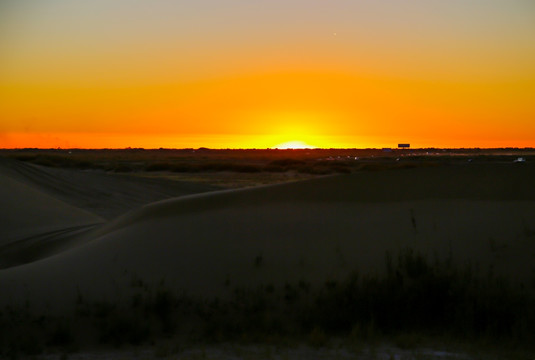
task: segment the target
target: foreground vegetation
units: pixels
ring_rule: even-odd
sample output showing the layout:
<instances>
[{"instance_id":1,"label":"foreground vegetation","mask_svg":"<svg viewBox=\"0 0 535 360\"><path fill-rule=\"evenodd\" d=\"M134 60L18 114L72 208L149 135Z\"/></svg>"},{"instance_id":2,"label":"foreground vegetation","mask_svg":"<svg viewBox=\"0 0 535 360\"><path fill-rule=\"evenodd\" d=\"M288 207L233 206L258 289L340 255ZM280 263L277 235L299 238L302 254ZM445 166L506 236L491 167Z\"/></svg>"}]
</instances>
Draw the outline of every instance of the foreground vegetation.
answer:
<instances>
[{"instance_id":1,"label":"foreground vegetation","mask_svg":"<svg viewBox=\"0 0 535 360\"><path fill-rule=\"evenodd\" d=\"M228 284L229 297L224 299L200 299L170 290L162 283L156 286L145 283L142 279L133 278L131 283L132 295L129 301L119 303L89 302L79 293L74 314L66 317L41 316L31 313L29 303L17 308L8 306L0 314L0 355L15 358L20 355L34 355L49 349L72 351L97 344L114 347L125 345L141 346L172 338L176 344L205 342L278 343L307 342L314 347L327 346L332 338L343 338L349 346L390 341L401 348L424 346L430 343L479 344L483 347L496 346L501 350L535 354L535 348L532 341L535 336L535 284L515 284L491 275L479 276L469 267L462 269L454 268L450 261L430 261L408 249L395 257L386 254L386 275L381 277L353 274L343 282L329 281L317 288L305 280L281 285L261 284L254 288L233 288Z\"/></svg>"}]
</instances>

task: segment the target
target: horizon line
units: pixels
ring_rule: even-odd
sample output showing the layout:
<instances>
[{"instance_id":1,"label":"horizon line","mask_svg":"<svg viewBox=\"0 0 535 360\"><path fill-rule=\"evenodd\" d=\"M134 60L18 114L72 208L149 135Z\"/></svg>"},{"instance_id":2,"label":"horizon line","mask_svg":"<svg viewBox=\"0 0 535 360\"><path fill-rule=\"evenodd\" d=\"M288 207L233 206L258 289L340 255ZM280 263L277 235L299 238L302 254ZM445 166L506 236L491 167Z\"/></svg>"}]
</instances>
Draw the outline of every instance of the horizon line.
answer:
<instances>
[{"instance_id":1,"label":"horizon line","mask_svg":"<svg viewBox=\"0 0 535 360\"><path fill-rule=\"evenodd\" d=\"M167 150L212 150L216 151L221 150L261 150L284 151L336 150L400 150L404 151L417 150L488 150L535 150L535 147L416 147L412 148L400 147L379 147L359 148L335 147L325 148L321 147L301 148L279 148L275 147L261 148L213 148L200 146L202 147L169 148L163 147L155 148L133 147L127 147L115 148L111 147L97 148L69 147L61 147L41 148L37 147L5 148L0 148L0 151L7 150L89 150L144 150L148 151Z\"/></svg>"}]
</instances>

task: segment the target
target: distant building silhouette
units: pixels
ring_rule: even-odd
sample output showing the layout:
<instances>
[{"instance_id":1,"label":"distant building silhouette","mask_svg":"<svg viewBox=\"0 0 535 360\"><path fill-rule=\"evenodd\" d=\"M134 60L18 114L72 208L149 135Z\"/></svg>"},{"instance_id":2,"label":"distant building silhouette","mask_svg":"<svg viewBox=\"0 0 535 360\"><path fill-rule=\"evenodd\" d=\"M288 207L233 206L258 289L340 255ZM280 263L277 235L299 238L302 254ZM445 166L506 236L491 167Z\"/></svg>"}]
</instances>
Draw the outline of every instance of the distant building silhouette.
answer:
<instances>
[{"instance_id":1,"label":"distant building silhouette","mask_svg":"<svg viewBox=\"0 0 535 360\"><path fill-rule=\"evenodd\" d=\"M404 143L400 143L399 145L398 143L398 148L410 148L410 144Z\"/></svg>"}]
</instances>

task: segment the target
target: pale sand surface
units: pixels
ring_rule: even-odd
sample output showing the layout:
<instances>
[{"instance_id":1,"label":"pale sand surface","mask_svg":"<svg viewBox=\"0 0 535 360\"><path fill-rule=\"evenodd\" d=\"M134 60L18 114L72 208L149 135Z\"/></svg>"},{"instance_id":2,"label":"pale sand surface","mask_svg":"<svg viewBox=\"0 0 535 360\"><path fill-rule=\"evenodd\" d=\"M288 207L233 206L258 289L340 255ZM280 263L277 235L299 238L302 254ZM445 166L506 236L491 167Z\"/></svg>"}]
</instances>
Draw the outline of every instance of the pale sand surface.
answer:
<instances>
[{"instance_id":1,"label":"pale sand surface","mask_svg":"<svg viewBox=\"0 0 535 360\"><path fill-rule=\"evenodd\" d=\"M0 227L1 231L0 246L39 234L43 234L65 229L105 222L102 218L89 212L70 205L30 186L0 174L0 196L2 204L0 211Z\"/></svg>"},{"instance_id":2,"label":"pale sand surface","mask_svg":"<svg viewBox=\"0 0 535 360\"><path fill-rule=\"evenodd\" d=\"M48 168L0 157L0 269L33 261L65 250L93 239L92 231L109 220L144 204L163 199L218 189L213 186L203 185L181 181L170 181L163 179L147 179L101 172Z\"/></svg>"},{"instance_id":3,"label":"pale sand surface","mask_svg":"<svg viewBox=\"0 0 535 360\"><path fill-rule=\"evenodd\" d=\"M230 293L224 282L229 280L233 288L261 284L279 284L304 280L320 285L327 280L342 279L354 270L370 273L383 271L386 250L396 255L401 248L410 247L444 260L451 253L455 262L472 264L485 275L492 263L495 272L525 281L533 275L534 239L525 235L522 229L525 223L535 219L535 204L522 202L507 202L496 204L491 202L445 201L439 203L421 201L390 204L323 204L317 207L306 204L285 204L244 208L228 208L181 216L151 219L120 228L78 248L22 266L3 270L0 291L22 301L29 297L33 303L44 302L64 309L79 291L87 300L118 299L127 300L132 280L138 278L155 285L163 279L168 287L193 296L224 296ZM415 214L417 225L416 232L411 223L411 210ZM262 259L261 266L254 266L257 257ZM462 220L451 221L459 216Z\"/></svg>"},{"instance_id":4,"label":"pale sand surface","mask_svg":"<svg viewBox=\"0 0 535 360\"><path fill-rule=\"evenodd\" d=\"M0 157L0 174L27 185L57 199L95 214L106 219L112 219L128 211L145 204L164 199L174 197L209 191L218 190L216 186L185 181L174 181L163 179L140 177L93 170L74 170L39 166L11 159Z\"/></svg>"},{"instance_id":5,"label":"pale sand surface","mask_svg":"<svg viewBox=\"0 0 535 360\"><path fill-rule=\"evenodd\" d=\"M450 259L459 264L469 264L483 275L490 271L515 281L530 281L535 271L535 205L534 168L526 164L476 164L463 166L405 169L377 172L366 172L256 188L199 194L154 203L132 211L90 232L91 238L67 251L19 266L0 270L1 305L29 302L36 311L45 308L52 312L70 312L78 293L89 301L105 300L126 301L131 297L133 278L152 284L164 283L168 288L196 297L227 297L232 288L305 280L317 285L333 279L342 279L355 270L365 274L384 272L386 251L396 255L400 249L413 248L432 258ZM31 222L20 214L12 220L23 225L2 225L15 232L22 226L29 228ZM21 202L33 208L34 197L20 194ZM1 177L2 184L18 188L10 178ZM62 214L47 220L51 223L58 218L67 223Z\"/></svg>"}]
</instances>

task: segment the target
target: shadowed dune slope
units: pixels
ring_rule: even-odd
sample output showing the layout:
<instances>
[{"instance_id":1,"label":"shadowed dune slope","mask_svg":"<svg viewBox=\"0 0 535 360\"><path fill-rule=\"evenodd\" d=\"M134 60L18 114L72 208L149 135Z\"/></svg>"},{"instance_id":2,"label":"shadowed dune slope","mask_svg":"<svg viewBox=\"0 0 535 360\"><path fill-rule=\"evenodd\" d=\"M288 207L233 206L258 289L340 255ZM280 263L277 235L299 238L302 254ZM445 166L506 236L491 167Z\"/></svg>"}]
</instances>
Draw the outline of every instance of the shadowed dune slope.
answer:
<instances>
[{"instance_id":1,"label":"shadowed dune slope","mask_svg":"<svg viewBox=\"0 0 535 360\"><path fill-rule=\"evenodd\" d=\"M63 251L95 238L92 231L109 219L147 203L167 198L213 190L213 187L185 182L180 182L157 179L150 179L91 171L49 168L30 164L0 156L0 199L1 203L0 216L0 269L31 262Z\"/></svg>"},{"instance_id":2,"label":"shadowed dune slope","mask_svg":"<svg viewBox=\"0 0 535 360\"><path fill-rule=\"evenodd\" d=\"M105 173L100 171L91 171L51 168L31 164L16 160L0 157L0 174L4 175L49 195L79 208L84 209L106 219L112 219L128 211L149 203L164 199L209 191L218 190L215 186L163 179L153 179L126 175Z\"/></svg>"},{"instance_id":3,"label":"shadowed dune slope","mask_svg":"<svg viewBox=\"0 0 535 360\"><path fill-rule=\"evenodd\" d=\"M27 185L0 174L0 196L1 200L0 215L0 246L22 239L39 234L48 233L68 228L85 226L103 222L103 219L84 210L79 209L52 197Z\"/></svg>"},{"instance_id":4,"label":"shadowed dune slope","mask_svg":"<svg viewBox=\"0 0 535 360\"><path fill-rule=\"evenodd\" d=\"M104 222L102 218L84 210L72 206L31 187L6 176L0 175L0 268L7 267L35 260L77 245L86 240L83 235Z\"/></svg>"},{"instance_id":5,"label":"shadowed dune slope","mask_svg":"<svg viewBox=\"0 0 535 360\"><path fill-rule=\"evenodd\" d=\"M470 264L478 274L486 277L489 271L512 280L525 282L533 279L535 259L535 191L532 185L534 167L509 164L404 169L338 176L273 186L190 196L151 204L127 214L99 230L94 241L46 259L0 271L0 293L6 294L0 301L7 303L20 303L30 298L32 305L65 310L79 294L86 300L128 301L137 278L148 284L162 284L194 296L228 296L234 288L264 284L282 285L288 282L305 280L315 285L333 279L342 279L355 270L365 273L383 272L386 253L397 254L401 249L412 248L430 257L449 258L460 266Z\"/></svg>"}]
</instances>

